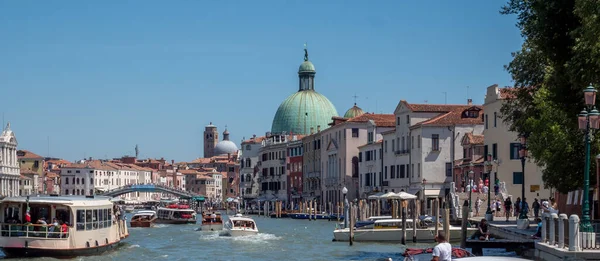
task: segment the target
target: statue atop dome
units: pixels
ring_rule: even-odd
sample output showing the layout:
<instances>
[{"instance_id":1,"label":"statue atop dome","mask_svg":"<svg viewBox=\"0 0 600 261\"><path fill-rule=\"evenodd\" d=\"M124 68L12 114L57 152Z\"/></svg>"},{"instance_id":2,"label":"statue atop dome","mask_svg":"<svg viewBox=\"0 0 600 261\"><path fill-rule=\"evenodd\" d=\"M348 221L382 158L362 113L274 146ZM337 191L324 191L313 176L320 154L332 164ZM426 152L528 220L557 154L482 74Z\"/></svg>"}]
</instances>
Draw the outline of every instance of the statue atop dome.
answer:
<instances>
[{"instance_id":1,"label":"statue atop dome","mask_svg":"<svg viewBox=\"0 0 600 261\"><path fill-rule=\"evenodd\" d=\"M307 47L307 43L305 43L304 46L304 50L305 54L304 57L304 61L308 61L308 54Z\"/></svg>"}]
</instances>

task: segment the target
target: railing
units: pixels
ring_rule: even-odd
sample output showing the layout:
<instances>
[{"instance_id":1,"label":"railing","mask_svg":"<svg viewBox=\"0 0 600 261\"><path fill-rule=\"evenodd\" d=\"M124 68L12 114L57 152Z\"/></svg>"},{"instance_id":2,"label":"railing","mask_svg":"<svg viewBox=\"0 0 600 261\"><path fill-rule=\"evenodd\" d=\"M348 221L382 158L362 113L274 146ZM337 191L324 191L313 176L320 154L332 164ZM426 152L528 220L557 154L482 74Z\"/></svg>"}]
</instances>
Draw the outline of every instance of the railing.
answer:
<instances>
[{"instance_id":1,"label":"railing","mask_svg":"<svg viewBox=\"0 0 600 261\"><path fill-rule=\"evenodd\" d=\"M593 249L595 250L600 249L600 245L596 242L597 233L594 225L594 232L580 232L580 218L576 215L572 215L568 218L566 214L548 213L544 213L542 216L542 226L540 242L548 245L548 246L563 250L568 249L568 251L580 251Z\"/></svg>"},{"instance_id":2,"label":"railing","mask_svg":"<svg viewBox=\"0 0 600 261\"><path fill-rule=\"evenodd\" d=\"M32 223L26 224L0 223L0 235L3 237L15 237L38 238L61 239L65 239L69 237L69 232L70 228L67 228L67 232L64 233L60 231L62 227L55 227L53 228L59 231L49 231L49 228L53 227L51 225L31 224Z\"/></svg>"}]
</instances>

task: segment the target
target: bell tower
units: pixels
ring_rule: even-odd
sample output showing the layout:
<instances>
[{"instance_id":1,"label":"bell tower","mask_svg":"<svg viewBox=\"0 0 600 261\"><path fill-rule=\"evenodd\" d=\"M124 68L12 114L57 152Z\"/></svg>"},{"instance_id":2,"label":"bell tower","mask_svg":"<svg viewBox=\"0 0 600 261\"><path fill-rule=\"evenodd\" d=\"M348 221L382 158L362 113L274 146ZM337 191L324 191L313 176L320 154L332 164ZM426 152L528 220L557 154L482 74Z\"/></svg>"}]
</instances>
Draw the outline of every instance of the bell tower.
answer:
<instances>
[{"instance_id":1,"label":"bell tower","mask_svg":"<svg viewBox=\"0 0 600 261\"><path fill-rule=\"evenodd\" d=\"M217 127L212 124L212 122L210 122L210 124L206 126L205 127L204 135L203 140L204 140L203 144L204 158L209 158L214 156L214 150L217 144L219 139L218 136L219 136L218 132Z\"/></svg>"}]
</instances>

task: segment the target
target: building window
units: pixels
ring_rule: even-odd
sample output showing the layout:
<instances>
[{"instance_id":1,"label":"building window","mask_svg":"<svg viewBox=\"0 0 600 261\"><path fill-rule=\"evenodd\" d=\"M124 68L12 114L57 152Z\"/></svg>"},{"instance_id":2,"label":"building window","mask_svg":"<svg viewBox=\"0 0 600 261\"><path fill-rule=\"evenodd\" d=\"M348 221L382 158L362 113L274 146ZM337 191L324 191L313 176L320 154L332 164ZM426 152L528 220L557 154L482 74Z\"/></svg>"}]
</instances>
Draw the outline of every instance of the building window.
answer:
<instances>
[{"instance_id":1,"label":"building window","mask_svg":"<svg viewBox=\"0 0 600 261\"><path fill-rule=\"evenodd\" d=\"M494 122L494 128L497 127L497 112L494 112L494 120L493 118Z\"/></svg>"},{"instance_id":2,"label":"building window","mask_svg":"<svg viewBox=\"0 0 600 261\"><path fill-rule=\"evenodd\" d=\"M414 136L411 136L411 149L414 149Z\"/></svg>"},{"instance_id":3,"label":"building window","mask_svg":"<svg viewBox=\"0 0 600 261\"><path fill-rule=\"evenodd\" d=\"M486 158L489 152L488 145L485 145L484 148L484 154L483 154Z\"/></svg>"},{"instance_id":4,"label":"building window","mask_svg":"<svg viewBox=\"0 0 600 261\"><path fill-rule=\"evenodd\" d=\"M440 150L439 143L439 135L437 134L432 134L432 151L438 151Z\"/></svg>"},{"instance_id":5,"label":"building window","mask_svg":"<svg viewBox=\"0 0 600 261\"><path fill-rule=\"evenodd\" d=\"M488 129L488 114L485 114L485 129Z\"/></svg>"},{"instance_id":6,"label":"building window","mask_svg":"<svg viewBox=\"0 0 600 261\"><path fill-rule=\"evenodd\" d=\"M513 184L515 185L519 184L523 184L523 173L521 172L513 172Z\"/></svg>"},{"instance_id":7,"label":"building window","mask_svg":"<svg viewBox=\"0 0 600 261\"><path fill-rule=\"evenodd\" d=\"M384 168L384 179L387 180L388 178L388 168L386 165Z\"/></svg>"},{"instance_id":8,"label":"building window","mask_svg":"<svg viewBox=\"0 0 600 261\"><path fill-rule=\"evenodd\" d=\"M448 162L446 164L446 177L452 177L452 163Z\"/></svg>"},{"instance_id":9,"label":"building window","mask_svg":"<svg viewBox=\"0 0 600 261\"><path fill-rule=\"evenodd\" d=\"M397 117L397 126L401 125L400 124L400 117Z\"/></svg>"},{"instance_id":10,"label":"building window","mask_svg":"<svg viewBox=\"0 0 600 261\"><path fill-rule=\"evenodd\" d=\"M395 165L392 165L390 168L391 179L395 179Z\"/></svg>"},{"instance_id":11,"label":"building window","mask_svg":"<svg viewBox=\"0 0 600 261\"><path fill-rule=\"evenodd\" d=\"M492 144L492 157L493 159L497 159L497 147L498 147L496 143ZM486 155L487 157L487 154Z\"/></svg>"},{"instance_id":12,"label":"building window","mask_svg":"<svg viewBox=\"0 0 600 261\"><path fill-rule=\"evenodd\" d=\"M408 115L406 115L406 121L407 125L411 126L410 125L410 116Z\"/></svg>"},{"instance_id":13,"label":"building window","mask_svg":"<svg viewBox=\"0 0 600 261\"><path fill-rule=\"evenodd\" d=\"M387 148L388 142L388 141L384 141L384 148L386 154L388 150Z\"/></svg>"},{"instance_id":14,"label":"building window","mask_svg":"<svg viewBox=\"0 0 600 261\"><path fill-rule=\"evenodd\" d=\"M510 143L510 158L511 160L515 160L520 159L519 156L519 152L521 144L519 143Z\"/></svg>"},{"instance_id":15,"label":"building window","mask_svg":"<svg viewBox=\"0 0 600 261\"><path fill-rule=\"evenodd\" d=\"M357 128L352 128L352 137L359 137L359 129Z\"/></svg>"},{"instance_id":16,"label":"building window","mask_svg":"<svg viewBox=\"0 0 600 261\"><path fill-rule=\"evenodd\" d=\"M419 134L417 137L417 148L421 148L421 137Z\"/></svg>"}]
</instances>

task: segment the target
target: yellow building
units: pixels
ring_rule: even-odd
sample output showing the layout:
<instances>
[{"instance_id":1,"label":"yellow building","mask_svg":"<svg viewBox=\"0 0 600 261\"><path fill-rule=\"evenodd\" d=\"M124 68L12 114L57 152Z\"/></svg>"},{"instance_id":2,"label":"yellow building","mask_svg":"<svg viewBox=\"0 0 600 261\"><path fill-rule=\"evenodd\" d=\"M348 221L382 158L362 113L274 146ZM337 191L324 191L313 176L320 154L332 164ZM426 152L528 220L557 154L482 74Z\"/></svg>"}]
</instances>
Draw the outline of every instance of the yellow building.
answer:
<instances>
[{"instance_id":1,"label":"yellow building","mask_svg":"<svg viewBox=\"0 0 600 261\"><path fill-rule=\"evenodd\" d=\"M43 179L44 169L44 158L36 154L26 150L17 150L17 158L19 162L21 175L20 190L22 193L29 194L43 193L43 189L40 185Z\"/></svg>"}]
</instances>

